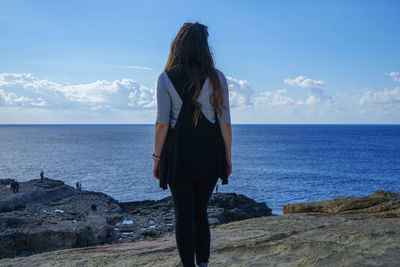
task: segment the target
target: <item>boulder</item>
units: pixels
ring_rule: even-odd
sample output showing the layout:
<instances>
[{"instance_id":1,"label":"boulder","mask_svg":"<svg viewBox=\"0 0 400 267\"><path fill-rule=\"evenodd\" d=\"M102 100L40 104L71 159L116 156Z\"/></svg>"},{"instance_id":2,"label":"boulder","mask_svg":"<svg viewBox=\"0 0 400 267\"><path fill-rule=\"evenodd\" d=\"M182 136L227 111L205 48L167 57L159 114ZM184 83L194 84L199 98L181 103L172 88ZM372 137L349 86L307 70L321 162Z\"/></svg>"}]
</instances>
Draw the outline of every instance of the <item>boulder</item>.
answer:
<instances>
[{"instance_id":1,"label":"boulder","mask_svg":"<svg viewBox=\"0 0 400 267\"><path fill-rule=\"evenodd\" d=\"M271 210L265 203L259 203L241 194L231 193L226 193L222 194L219 193L211 195L209 203L209 208L211 212L209 210L209 217L218 219L219 223L226 223L234 221L264 216L268 216L272 215Z\"/></svg>"}]
</instances>

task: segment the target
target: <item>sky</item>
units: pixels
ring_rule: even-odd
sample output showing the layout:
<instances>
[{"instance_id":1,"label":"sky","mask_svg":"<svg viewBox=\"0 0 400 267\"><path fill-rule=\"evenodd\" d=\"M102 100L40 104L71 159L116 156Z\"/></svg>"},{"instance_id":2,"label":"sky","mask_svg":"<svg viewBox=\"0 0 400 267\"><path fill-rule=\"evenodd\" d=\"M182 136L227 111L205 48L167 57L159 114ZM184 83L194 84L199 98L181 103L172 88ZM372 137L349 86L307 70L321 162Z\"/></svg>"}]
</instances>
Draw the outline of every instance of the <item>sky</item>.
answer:
<instances>
[{"instance_id":1,"label":"sky","mask_svg":"<svg viewBox=\"0 0 400 267\"><path fill-rule=\"evenodd\" d=\"M0 124L154 124L156 116L156 82L166 63L171 43L183 23L198 21L208 26L210 43L216 66L226 76L229 87L231 120L234 124L400 124L400 1L378 0L316 1L233 1L116 0L112 1L44 1L0 0Z\"/></svg>"}]
</instances>

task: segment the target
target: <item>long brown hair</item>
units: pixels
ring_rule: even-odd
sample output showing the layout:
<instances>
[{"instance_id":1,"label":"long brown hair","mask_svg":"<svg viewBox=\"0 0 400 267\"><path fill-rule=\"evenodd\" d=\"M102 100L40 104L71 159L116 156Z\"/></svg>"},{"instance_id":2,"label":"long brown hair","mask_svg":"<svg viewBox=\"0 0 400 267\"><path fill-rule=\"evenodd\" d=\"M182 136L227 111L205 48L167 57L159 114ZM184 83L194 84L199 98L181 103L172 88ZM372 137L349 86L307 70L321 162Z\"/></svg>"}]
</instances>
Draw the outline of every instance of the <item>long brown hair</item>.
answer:
<instances>
[{"instance_id":1,"label":"long brown hair","mask_svg":"<svg viewBox=\"0 0 400 267\"><path fill-rule=\"evenodd\" d=\"M189 79L190 89L194 86L195 90L192 97L195 107L193 122L196 128L198 120L202 113L201 111L202 105L196 101L202 89L201 80L209 78L212 84L213 92L210 98L210 103L218 114L222 114L221 107L225 108L223 102L222 86L215 68L213 58L208 43L208 35L207 26L206 26L197 22L195 23L184 23L172 43L168 60L165 68L165 72L176 65L181 64Z\"/></svg>"}]
</instances>

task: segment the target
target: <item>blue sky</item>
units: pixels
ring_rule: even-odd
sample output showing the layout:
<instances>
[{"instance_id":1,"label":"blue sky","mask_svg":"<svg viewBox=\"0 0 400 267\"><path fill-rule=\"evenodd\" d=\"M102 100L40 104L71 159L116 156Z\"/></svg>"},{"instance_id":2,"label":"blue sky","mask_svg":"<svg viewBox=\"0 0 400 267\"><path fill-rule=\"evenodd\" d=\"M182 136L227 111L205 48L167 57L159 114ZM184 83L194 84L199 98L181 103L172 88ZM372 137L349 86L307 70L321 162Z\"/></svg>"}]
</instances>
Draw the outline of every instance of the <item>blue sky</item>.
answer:
<instances>
[{"instance_id":1,"label":"blue sky","mask_svg":"<svg viewBox=\"0 0 400 267\"><path fill-rule=\"evenodd\" d=\"M400 1L143 1L37 1L1 0L0 5L0 123L154 123L156 111L155 93L156 81L166 62L172 40L183 23L198 21L209 26L209 41L215 57L216 65L227 77L230 89L232 123L400 123Z\"/></svg>"}]
</instances>

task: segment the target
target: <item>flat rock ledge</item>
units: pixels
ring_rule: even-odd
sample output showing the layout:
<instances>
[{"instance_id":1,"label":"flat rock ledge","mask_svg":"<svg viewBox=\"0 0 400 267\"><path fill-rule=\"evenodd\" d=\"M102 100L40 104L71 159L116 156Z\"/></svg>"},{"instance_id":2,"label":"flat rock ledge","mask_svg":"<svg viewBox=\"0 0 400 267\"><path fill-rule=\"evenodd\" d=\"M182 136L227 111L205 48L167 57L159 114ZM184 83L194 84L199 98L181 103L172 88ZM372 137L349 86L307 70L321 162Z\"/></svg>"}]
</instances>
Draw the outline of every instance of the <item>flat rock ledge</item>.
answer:
<instances>
[{"instance_id":1,"label":"flat rock ledge","mask_svg":"<svg viewBox=\"0 0 400 267\"><path fill-rule=\"evenodd\" d=\"M374 193L364 197L342 197L333 199L285 205L282 209L284 214L299 213L311 213L309 212L325 214L359 214L366 217L395 218L400 218L400 193L396 193L389 191L376 190Z\"/></svg>"},{"instance_id":2,"label":"flat rock ledge","mask_svg":"<svg viewBox=\"0 0 400 267\"><path fill-rule=\"evenodd\" d=\"M62 249L84 247L108 244L126 243L141 240L152 240L166 235L174 230L174 212L172 198L168 197L157 201L119 202L107 195L99 192L85 191L80 192L58 180L46 179L44 181L36 180L20 183L20 192L16 194L12 193L8 185L8 181L0 179L0 258L24 256ZM212 194L208 208L209 220L212 227L225 223L245 219L271 215L271 209L264 203L258 203L251 199L239 194L231 193Z\"/></svg>"}]
</instances>

